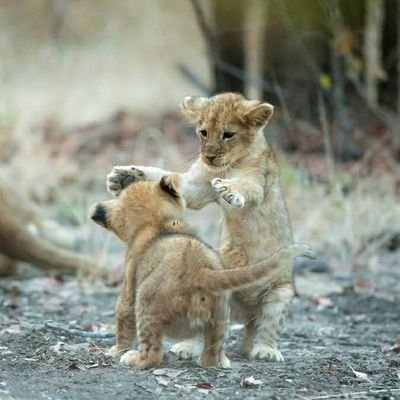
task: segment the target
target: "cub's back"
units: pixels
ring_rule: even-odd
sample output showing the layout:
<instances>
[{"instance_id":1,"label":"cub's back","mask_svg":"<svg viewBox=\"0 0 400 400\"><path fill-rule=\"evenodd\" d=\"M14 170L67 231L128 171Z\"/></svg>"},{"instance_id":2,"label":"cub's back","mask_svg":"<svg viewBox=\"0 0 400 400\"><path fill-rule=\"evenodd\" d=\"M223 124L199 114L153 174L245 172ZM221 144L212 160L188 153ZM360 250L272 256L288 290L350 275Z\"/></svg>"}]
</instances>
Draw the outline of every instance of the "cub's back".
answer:
<instances>
[{"instance_id":1,"label":"cub's back","mask_svg":"<svg viewBox=\"0 0 400 400\"><path fill-rule=\"evenodd\" d=\"M145 250L138 264L136 277L138 285L143 285L157 287L159 291L163 287L169 290L179 290L183 286L187 287L194 283L192 282L199 278L199 272L205 268L222 269L222 265L218 256L210 247L193 235L187 234L168 233L159 235ZM147 287L147 290L152 289Z\"/></svg>"}]
</instances>

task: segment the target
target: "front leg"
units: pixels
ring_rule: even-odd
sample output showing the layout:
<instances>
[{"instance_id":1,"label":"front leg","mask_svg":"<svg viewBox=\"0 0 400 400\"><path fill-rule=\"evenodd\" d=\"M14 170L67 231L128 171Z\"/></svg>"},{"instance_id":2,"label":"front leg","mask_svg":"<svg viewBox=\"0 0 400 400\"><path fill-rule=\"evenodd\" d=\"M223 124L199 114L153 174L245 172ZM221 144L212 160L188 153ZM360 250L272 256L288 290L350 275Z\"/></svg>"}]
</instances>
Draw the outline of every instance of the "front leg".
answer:
<instances>
[{"instance_id":1,"label":"front leg","mask_svg":"<svg viewBox=\"0 0 400 400\"><path fill-rule=\"evenodd\" d=\"M216 202L216 194L212 188L206 171L201 170L196 163L184 174L167 171L156 167L134 166L115 166L112 171L107 177L107 189L114 197L118 197L122 190L131 184L140 181L159 181L164 176L168 176L168 180L172 182L177 192L185 199L187 207L191 209L200 209L212 202Z\"/></svg>"},{"instance_id":2,"label":"front leg","mask_svg":"<svg viewBox=\"0 0 400 400\"><path fill-rule=\"evenodd\" d=\"M136 288L135 271L128 264L122 290L117 300L115 311L116 311L116 344L109 349L108 354L113 357L119 356L132 349L133 342L136 337L136 315L135 308Z\"/></svg>"},{"instance_id":3,"label":"front leg","mask_svg":"<svg viewBox=\"0 0 400 400\"><path fill-rule=\"evenodd\" d=\"M116 309L116 344L109 349L108 354L113 357L116 357L121 355L128 351L132 349L133 342L136 337L136 329L135 306L134 302L131 299L127 298L122 293L118 299Z\"/></svg>"},{"instance_id":4,"label":"front leg","mask_svg":"<svg viewBox=\"0 0 400 400\"><path fill-rule=\"evenodd\" d=\"M132 165L128 166L115 166L110 174L107 175L107 191L115 197L118 197L122 190L131 184L140 181L155 181L160 180L162 176L169 175L171 172L159 168L153 167L137 166Z\"/></svg>"},{"instance_id":5,"label":"front leg","mask_svg":"<svg viewBox=\"0 0 400 400\"><path fill-rule=\"evenodd\" d=\"M247 204L251 204L256 205L261 203L264 197L264 191L262 186L257 180L242 178L236 178L226 179L214 178L211 182L212 187L219 197L236 208L242 208Z\"/></svg>"},{"instance_id":6,"label":"front leg","mask_svg":"<svg viewBox=\"0 0 400 400\"><path fill-rule=\"evenodd\" d=\"M143 304L137 305L136 306L138 342L138 351L132 350L126 353L121 357L120 362L127 366L139 368L150 368L156 366L162 362L164 353L162 347L163 325L157 318L156 319L150 309L148 314L146 314L143 309Z\"/></svg>"}]
</instances>

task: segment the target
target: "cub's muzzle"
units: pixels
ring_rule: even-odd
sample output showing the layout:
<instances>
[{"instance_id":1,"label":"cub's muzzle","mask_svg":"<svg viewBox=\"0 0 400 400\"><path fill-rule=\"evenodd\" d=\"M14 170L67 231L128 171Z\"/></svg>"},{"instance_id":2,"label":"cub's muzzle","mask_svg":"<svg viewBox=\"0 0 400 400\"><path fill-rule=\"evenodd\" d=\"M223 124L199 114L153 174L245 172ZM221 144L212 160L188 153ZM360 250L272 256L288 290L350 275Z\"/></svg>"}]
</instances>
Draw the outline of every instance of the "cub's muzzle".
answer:
<instances>
[{"instance_id":1,"label":"cub's muzzle","mask_svg":"<svg viewBox=\"0 0 400 400\"><path fill-rule=\"evenodd\" d=\"M95 222L105 227L106 227L107 218L107 214L106 209L101 203L96 203L91 207L90 212L89 214L91 219Z\"/></svg>"}]
</instances>

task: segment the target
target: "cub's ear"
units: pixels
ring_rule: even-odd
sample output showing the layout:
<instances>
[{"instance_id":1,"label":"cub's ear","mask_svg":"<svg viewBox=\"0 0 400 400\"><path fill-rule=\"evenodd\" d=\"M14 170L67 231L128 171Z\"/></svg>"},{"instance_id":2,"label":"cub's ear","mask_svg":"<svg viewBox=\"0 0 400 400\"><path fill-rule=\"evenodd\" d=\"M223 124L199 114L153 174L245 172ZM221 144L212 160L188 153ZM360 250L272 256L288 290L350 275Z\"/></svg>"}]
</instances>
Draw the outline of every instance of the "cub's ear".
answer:
<instances>
[{"instance_id":1,"label":"cub's ear","mask_svg":"<svg viewBox=\"0 0 400 400\"><path fill-rule=\"evenodd\" d=\"M173 181L173 176L171 175L167 176L163 176L160 181L160 186L162 190L170 195L175 198L179 198L180 197L178 193L175 189L175 185Z\"/></svg>"},{"instance_id":2,"label":"cub's ear","mask_svg":"<svg viewBox=\"0 0 400 400\"><path fill-rule=\"evenodd\" d=\"M267 103L262 103L256 102L259 104L255 104L252 102L248 102L253 104L249 104L249 108L245 112L243 116L244 123L250 126L260 128L266 125L273 114L274 108L271 104Z\"/></svg>"},{"instance_id":3,"label":"cub's ear","mask_svg":"<svg viewBox=\"0 0 400 400\"><path fill-rule=\"evenodd\" d=\"M204 97L194 96L188 96L190 97L185 97L181 105L181 109L183 113L187 118L190 122L195 123L200 120L201 112L203 108L208 101L208 99Z\"/></svg>"}]
</instances>

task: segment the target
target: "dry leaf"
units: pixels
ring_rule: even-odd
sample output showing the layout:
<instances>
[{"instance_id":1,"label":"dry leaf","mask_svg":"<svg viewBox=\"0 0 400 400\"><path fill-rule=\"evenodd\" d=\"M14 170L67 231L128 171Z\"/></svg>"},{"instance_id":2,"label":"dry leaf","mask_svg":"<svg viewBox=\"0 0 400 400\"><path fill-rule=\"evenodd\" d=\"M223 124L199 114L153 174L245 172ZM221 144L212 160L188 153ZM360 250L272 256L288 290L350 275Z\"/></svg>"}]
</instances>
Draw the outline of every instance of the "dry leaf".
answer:
<instances>
[{"instance_id":1,"label":"dry leaf","mask_svg":"<svg viewBox=\"0 0 400 400\"><path fill-rule=\"evenodd\" d=\"M331 308L335 305L334 304L330 298L326 297L315 297L313 300L314 304L318 305L317 306L317 310L323 310L327 308Z\"/></svg>"},{"instance_id":2,"label":"dry leaf","mask_svg":"<svg viewBox=\"0 0 400 400\"><path fill-rule=\"evenodd\" d=\"M0 346L0 354L3 355L13 354L14 353L7 348L9 347L4 346Z\"/></svg>"},{"instance_id":3,"label":"dry leaf","mask_svg":"<svg viewBox=\"0 0 400 400\"><path fill-rule=\"evenodd\" d=\"M174 384L174 387L178 389L182 390L186 392L190 392L194 387L193 385L188 385Z\"/></svg>"},{"instance_id":4,"label":"dry leaf","mask_svg":"<svg viewBox=\"0 0 400 400\"><path fill-rule=\"evenodd\" d=\"M161 385L166 387L167 385L168 387L169 381L164 378L160 376L157 376L156 379L157 383Z\"/></svg>"},{"instance_id":5,"label":"dry leaf","mask_svg":"<svg viewBox=\"0 0 400 400\"><path fill-rule=\"evenodd\" d=\"M162 394L163 390L161 387L157 387L154 392L157 396L161 394Z\"/></svg>"},{"instance_id":6,"label":"dry leaf","mask_svg":"<svg viewBox=\"0 0 400 400\"><path fill-rule=\"evenodd\" d=\"M209 390L213 388L213 385L207 382L204 382L196 384L196 387L200 389L202 389Z\"/></svg>"},{"instance_id":7,"label":"dry leaf","mask_svg":"<svg viewBox=\"0 0 400 400\"><path fill-rule=\"evenodd\" d=\"M85 324L82 329L85 331L90 332L99 332L100 330L100 325L96 323L87 323L89 324Z\"/></svg>"},{"instance_id":8,"label":"dry leaf","mask_svg":"<svg viewBox=\"0 0 400 400\"><path fill-rule=\"evenodd\" d=\"M373 287L371 283L365 280L358 280L357 282L356 280L355 286L360 289L372 289Z\"/></svg>"},{"instance_id":9,"label":"dry leaf","mask_svg":"<svg viewBox=\"0 0 400 400\"><path fill-rule=\"evenodd\" d=\"M76 369L84 371L86 371L86 367L83 364L74 362L72 363L67 367L70 369Z\"/></svg>"},{"instance_id":10,"label":"dry leaf","mask_svg":"<svg viewBox=\"0 0 400 400\"><path fill-rule=\"evenodd\" d=\"M362 380L364 380L370 382L372 381L369 379L367 374L365 373L354 370L354 368L350 365L349 365L352 371L356 377Z\"/></svg>"},{"instance_id":11,"label":"dry leaf","mask_svg":"<svg viewBox=\"0 0 400 400\"><path fill-rule=\"evenodd\" d=\"M243 378L241 382L241 386L244 387L250 388L251 387L257 387L264 383L260 380L255 379L253 376L251 376L249 377Z\"/></svg>"},{"instance_id":12,"label":"dry leaf","mask_svg":"<svg viewBox=\"0 0 400 400\"><path fill-rule=\"evenodd\" d=\"M3 329L0 331L0 335L4 335L2 334L6 333L12 334L17 333L15 334L21 333L21 328L20 324L13 324L8 327Z\"/></svg>"},{"instance_id":13,"label":"dry leaf","mask_svg":"<svg viewBox=\"0 0 400 400\"><path fill-rule=\"evenodd\" d=\"M16 286L12 286L10 292L10 296L9 301L5 305L11 308L17 308L19 304L19 298L21 294L21 290Z\"/></svg>"},{"instance_id":14,"label":"dry leaf","mask_svg":"<svg viewBox=\"0 0 400 400\"><path fill-rule=\"evenodd\" d=\"M400 353L400 344L397 344L393 346L385 345L384 344L381 348L381 351L384 353L394 352L395 353Z\"/></svg>"},{"instance_id":15,"label":"dry leaf","mask_svg":"<svg viewBox=\"0 0 400 400\"><path fill-rule=\"evenodd\" d=\"M50 350L57 353L58 354L62 351L64 350L65 343L60 341L55 344L57 345L51 346L49 347L49 351Z\"/></svg>"},{"instance_id":16,"label":"dry leaf","mask_svg":"<svg viewBox=\"0 0 400 400\"><path fill-rule=\"evenodd\" d=\"M400 344L397 344L391 347L386 351L390 352L389 351L396 353L400 353Z\"/></svg>"},{"instance_id":17,"label":"dry leaf","mask_svg":"<svg viewBox=\"0 0 400 400\"><path fill-rule=\"evenodd\" d=\"M100 330L98 331L103 332L115 332L116 330L115 325L113 324L100 324Z\"/></svg>"},{"instance_id":18,"label":"dry leaf","mask_svg":"<svg viewBox=\"0 0 400 400\"><path fill-rule=\"evenodd\" d=\"M88 353L94 353L99 352L104 353L104 351L100 348L96 346L91 346L93 347L89 347L87 350Z\"/></svg>"},{"instance_id":19,"label":"dry leaf","mask_svg":"<svg viewBox=\"0 0 400 400\"><path fill-rule=\"evenodd\" d=\"M177 370L165 368L161 368L159 369L155 369L153 372L154 375L159 376L165 375L166 376L173 379L177 377L182 374L185 370Z\"/></svg>"}]
</instances>

